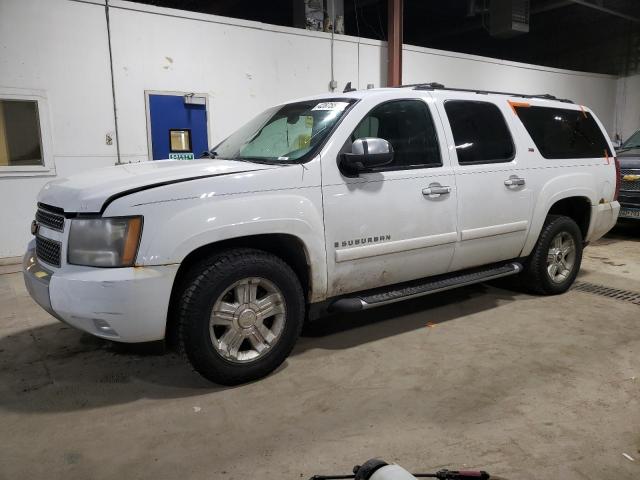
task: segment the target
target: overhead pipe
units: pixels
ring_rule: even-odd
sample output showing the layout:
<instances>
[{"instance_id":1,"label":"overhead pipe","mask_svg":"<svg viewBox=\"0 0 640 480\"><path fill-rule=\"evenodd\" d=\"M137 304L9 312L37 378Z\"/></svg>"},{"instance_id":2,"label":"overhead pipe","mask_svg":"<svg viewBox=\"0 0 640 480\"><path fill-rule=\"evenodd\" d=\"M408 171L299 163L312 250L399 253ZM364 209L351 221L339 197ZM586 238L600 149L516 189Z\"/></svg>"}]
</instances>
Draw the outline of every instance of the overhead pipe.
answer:
<instances>
[{"instance_id":1,"label":"overhead pipe","mask_svg":"<svg viewBox=\"0 0 640 480\"><path fill-rule=\"evenodd\" d=\"M119 140L118 117L117 113L115 85L113 61L110 19L110 9L109 0L106 0L105 5L106 28L107 32L107 38L109 58L109 62L111 82L111 86L113 106L115 136L116 156L117 154L116 165L122 164Z\"/></svg>"}]
</instances>

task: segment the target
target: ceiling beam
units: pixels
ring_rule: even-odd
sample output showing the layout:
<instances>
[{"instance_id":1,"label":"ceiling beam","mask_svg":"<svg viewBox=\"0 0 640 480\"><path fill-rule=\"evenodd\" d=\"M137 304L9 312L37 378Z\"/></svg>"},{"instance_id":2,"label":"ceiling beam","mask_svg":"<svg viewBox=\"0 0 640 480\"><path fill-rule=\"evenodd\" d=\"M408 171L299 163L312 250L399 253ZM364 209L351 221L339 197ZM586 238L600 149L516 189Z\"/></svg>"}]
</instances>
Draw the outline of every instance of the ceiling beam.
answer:
<instances>
[{"instance_id":1,"label":"ceiling beam","mask_svg":"<svg viewBox=\"0 0 640 480\"><path fill-rule=\"evenodd\" d=\"M589 1L585 0L571 0L571 2L580 5L587 7L606 13L637 23L640 23L640 18L636 17L614 10L607 8L600 4L595 4Z\"/></svg>"},{"instance_id":2,"label":"ceiling beam","mask_svg":"<svg viewBox=\"0 0 640 480\"><path fill-rule=\"evenodd\" d=\"M531 14L535 14L557 9L565 7L573 4L572 0L562 0L560 1L550 2L531 9Z\"/></svg>"}]
</instances>

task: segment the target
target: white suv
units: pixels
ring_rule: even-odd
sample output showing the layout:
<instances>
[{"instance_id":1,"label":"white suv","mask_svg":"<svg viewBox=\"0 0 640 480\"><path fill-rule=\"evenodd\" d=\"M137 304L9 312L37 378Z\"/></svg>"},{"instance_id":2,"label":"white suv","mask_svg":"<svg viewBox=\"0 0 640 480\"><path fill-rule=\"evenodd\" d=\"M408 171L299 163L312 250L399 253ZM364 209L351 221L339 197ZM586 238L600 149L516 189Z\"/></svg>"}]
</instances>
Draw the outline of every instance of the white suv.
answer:
<instances>
[{"instance_id":1,"label":"white suv","mask_svg":"<svg viewBox=\"0 0 640 480\"><path fill-rule=\"evenodd\" d=\"M541 295L566 292L579 272L583 246L605 234L615 224L619 211L617 162L601 123L589 109L554 97L449 89L435 83L307 98L268 109L207 153L208 158L192 161L160 161L112 167L50 182L40 193L32 240L24 261L24 277L31 296L54 317L91 334L121 342L141 342L175 338L197 371L220 384L235 384L265 376L290 354L305 319L325 310L355 311L518 273L526 286Z\"/></svg>"}]
</instances>

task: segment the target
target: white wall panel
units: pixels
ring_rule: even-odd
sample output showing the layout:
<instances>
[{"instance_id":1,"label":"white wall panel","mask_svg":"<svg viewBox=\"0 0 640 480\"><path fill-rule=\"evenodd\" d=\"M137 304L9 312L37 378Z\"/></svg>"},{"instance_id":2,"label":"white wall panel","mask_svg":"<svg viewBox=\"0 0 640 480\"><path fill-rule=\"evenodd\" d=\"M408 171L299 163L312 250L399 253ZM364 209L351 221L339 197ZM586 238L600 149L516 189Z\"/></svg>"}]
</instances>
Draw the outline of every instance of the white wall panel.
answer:
<instances>
[{"instance_id":1,"label":"white wall panel","mask_svg":"<svg viewBox=\"0 0 640 480\"><path fill-rule=\"evenodd\" d=\"M522 93L548 93L560 98L568 98L580 104L586 105L594 110L611 136L613 132L613 123L615 103L615 78L611 76L569 71L519 63L410 46L405 46L403 53L403 83L438 82L450 87L474 88Z\"/></svg>"},{"instance_id":2,"label":"white wall panel","mask_svg":"<svg viewBox=\"0 0 640 480\"><path fill-rule=\"evenodd\" d=\"M30 237L29 226L35 212L36 194L56 174L63 175L113 164L116 159L115 145L106 146L105 135L114 131L112 99L110 83L104 6L63 0L0 0L0 87L38 90L45 95L49 112L48 120L52 143L53 170L48 175L0 177L0 258L21 255Z\"/></svg>"},{"instance_id":3,"label":"white wall panel","mask_svg":"<svg viewBox=\"0 0 640 480\"><path fill-rule=\"evenodd\" d=\"M363 40L359 45L359 88L364 89L369 84L373 84L376 88L383 87L387 84L387 47L386 42L377 42L370 40ZM357 85L354 81L353 86Z\"/></svg>"},{"instance_id":4,"label":"white wall panel","mask_svg":"<svg viewBox=\"0 0 640 480\"><path fill-rule=\"evenodd\" d=\"M224 138L251 116L271 105L290 98L328 90L329 46L326 39L309 37L235 26L120 9L114 9L111 16L117 105L122 124L120 128L122 154L147 156L146 125L144 90L197 92L208 94L210 98L211 133L214 141ZM337 46L337 52L340 58L341 48Z\"/></svg>"},{"instance_id":5,"label":"white wall panel","mask_svg":"<svg viewBox=\"0 0 640 480\"><path fill-rule=\"evenodd\" d=\"M617 80L617 90L615 116L615 131L620 134L623 141L629 137L640 128L640 74L632 76L624 77Z\"/></svg>"}]
</instances>

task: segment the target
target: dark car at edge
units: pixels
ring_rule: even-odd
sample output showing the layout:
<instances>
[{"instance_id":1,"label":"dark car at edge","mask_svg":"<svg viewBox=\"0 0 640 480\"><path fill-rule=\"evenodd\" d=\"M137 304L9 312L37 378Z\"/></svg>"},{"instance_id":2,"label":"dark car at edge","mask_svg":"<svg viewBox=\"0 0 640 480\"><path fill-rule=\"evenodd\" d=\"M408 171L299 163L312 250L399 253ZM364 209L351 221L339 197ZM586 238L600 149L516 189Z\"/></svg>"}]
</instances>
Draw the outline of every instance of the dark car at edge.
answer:
<instances>
[{"instance_id":1,"label":"dark car at edge","mask_svg":"<svg viewBox=\"0 0 640 480\"><path fill-rule=\"evenodd\" d=\"M632 219L640 221L640 130L638 130L617 150L617 154L620 164L620 171L622 179L618 201L621 205L619 219Z\"/></svg>"}]
</instances>

